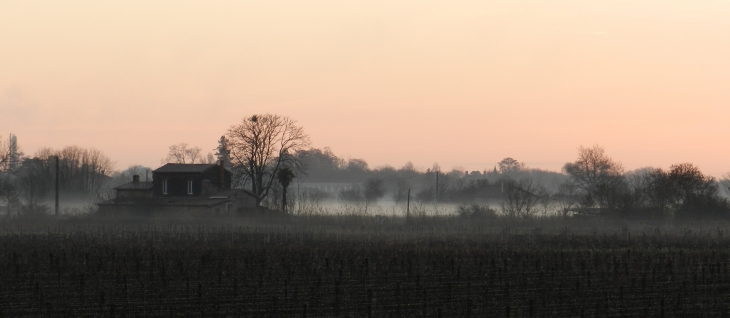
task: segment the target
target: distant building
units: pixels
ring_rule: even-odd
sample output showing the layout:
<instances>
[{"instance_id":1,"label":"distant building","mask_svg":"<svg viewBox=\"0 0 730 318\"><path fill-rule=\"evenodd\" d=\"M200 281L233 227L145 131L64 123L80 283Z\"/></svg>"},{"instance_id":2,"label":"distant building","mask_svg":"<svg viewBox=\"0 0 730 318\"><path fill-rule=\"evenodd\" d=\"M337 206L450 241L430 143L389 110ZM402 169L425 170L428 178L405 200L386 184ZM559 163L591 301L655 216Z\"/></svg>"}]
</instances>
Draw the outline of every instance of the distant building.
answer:
<instances>
[{"instance_id":1,"label":"distant building","mask_svg":"<svg viewBox=\"0 0 730 318\"><path fill-rule=\"evenodd\" d=\"M231 189L231 173L221 165L211 164L176 164L168 163L152 172L152 182L140 182L137 175L133 176L133 181L115 188L116 195L114 199L98 203L99 213L103 215L231 215L235 212L256 207L255 198L249 191L241 189Z\"/></svg>"}]
</instances>

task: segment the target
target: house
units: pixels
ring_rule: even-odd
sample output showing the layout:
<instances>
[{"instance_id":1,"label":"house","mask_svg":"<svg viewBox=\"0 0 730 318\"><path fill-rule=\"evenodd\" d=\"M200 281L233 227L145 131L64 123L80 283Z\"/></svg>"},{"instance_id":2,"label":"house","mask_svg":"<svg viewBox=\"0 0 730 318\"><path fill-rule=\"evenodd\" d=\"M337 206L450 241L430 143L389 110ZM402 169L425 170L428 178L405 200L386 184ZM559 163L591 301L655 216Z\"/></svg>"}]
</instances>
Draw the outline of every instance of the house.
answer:
<instances>
[{"instance_id":1,"label":"house","mask_svg":"<svg viewBox=\"0 0 730 318\"><path fill-rule=\"evenodd\" d=\"M221 165L211 164L180 164L168 163L152 172L152 182L140 182L138 175L133 176L133 181L114 188L116 198L98 203L99 214L106 215L230 215L236 212L255 207L256 203L255 196L248 191L241 189L231 189L231 173Z\"/></svg>"}]
</instances>

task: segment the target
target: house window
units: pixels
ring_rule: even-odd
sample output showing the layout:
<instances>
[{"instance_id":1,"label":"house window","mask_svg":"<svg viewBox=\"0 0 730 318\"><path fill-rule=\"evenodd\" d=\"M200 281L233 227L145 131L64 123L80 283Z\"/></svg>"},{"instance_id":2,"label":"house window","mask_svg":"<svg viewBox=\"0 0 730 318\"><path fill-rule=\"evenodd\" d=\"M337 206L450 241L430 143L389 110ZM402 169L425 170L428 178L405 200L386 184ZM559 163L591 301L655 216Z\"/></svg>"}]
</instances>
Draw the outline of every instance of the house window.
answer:
<instances>
[{"instance_id":1,"label":"house window","mask_svg":"<svg viewBox=\"0 0 730 318\"><path fill-rule=\"evenodd\" d=\"M193 194L193 180L188 180L187 185L188 192L186 193L190 194Z\"/></svg>"},{"instance_id":2,"label":"house window","mask_svg":"<svg viewBox=\"0 0 730 318\"><path fill-rule=\"evenodd\" d=\"M166 195L167 193L168 195L168 179L167 181L166 179L162 181L162 194Z\"/></svg>"}]
</instances>

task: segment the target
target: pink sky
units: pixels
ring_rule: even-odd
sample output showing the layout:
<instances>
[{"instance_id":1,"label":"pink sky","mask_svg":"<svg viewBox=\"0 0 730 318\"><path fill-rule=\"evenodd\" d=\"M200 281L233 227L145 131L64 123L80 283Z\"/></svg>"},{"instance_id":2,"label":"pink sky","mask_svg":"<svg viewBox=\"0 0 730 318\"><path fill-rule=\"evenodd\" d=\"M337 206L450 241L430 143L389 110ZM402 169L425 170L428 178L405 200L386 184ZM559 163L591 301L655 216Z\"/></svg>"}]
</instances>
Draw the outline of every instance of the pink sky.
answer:
<instances>
[{"instance_id":1,"label":"pink sky","mask_svg":"<svg viewBox=\"0 0 730 318\"><path fill-rule=\"evenodd\" d=\"M136 164L158 167L169 145L184 142L212 151L220 135L243 117L266 112L287 115L299 121L312 138L314 147L329 147L339 156L365 159L372 167L388 164L399 168L409 160L424 169L437 162L445 169L458 166L471 170L489 169L508 155L533 167L554 170L575 159L577 146L599 144L627 169L692 162L715 177L730 171L730 1L566 1L504 1L75 1L71 2L0 1L0 137L14 132L27 155L39 148L73 145L98 148L114 160L118 170Z\"/></svg>"}]
</instances>

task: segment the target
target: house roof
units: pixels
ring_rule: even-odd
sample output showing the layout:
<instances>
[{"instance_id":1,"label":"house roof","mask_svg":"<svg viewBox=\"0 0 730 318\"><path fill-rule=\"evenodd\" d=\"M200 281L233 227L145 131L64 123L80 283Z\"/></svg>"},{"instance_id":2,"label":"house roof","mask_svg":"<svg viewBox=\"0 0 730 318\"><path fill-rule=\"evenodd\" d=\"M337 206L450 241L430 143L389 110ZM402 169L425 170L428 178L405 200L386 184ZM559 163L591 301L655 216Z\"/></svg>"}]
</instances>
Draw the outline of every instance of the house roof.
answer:
<instances>
[{"instance_id":1,"label":"house roof","mask_svg":"<svg viewBox=\"0 0 730 318\"><path fill-rule=\"evenodd\" d=\"M153 187L153 183L151 182L131 182L124 184L114 188L114 189L119 190L145 190L152 189Z\"/></svg>"},{"instance_id":2,"label":"house roof","mask_svg":"<svg viewBox=\"0 0 730 318\"><path fill-rule=\"evenodd\" d=\"M173 173L177 172L190 173L201 173L209 169L219 167L215 164L186 164L168 163L157 169L152 171L154 173Z\"/></svg>"}]
</instances>

